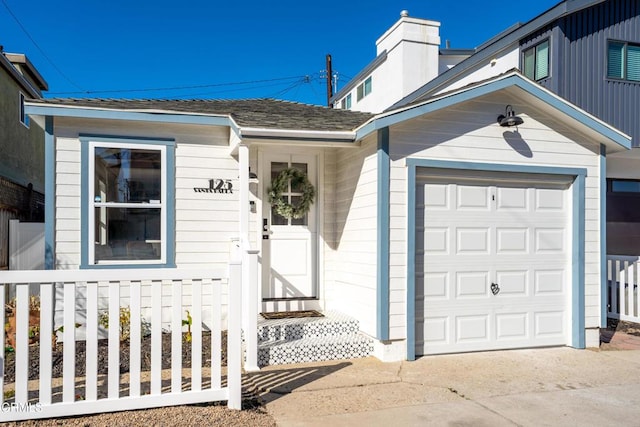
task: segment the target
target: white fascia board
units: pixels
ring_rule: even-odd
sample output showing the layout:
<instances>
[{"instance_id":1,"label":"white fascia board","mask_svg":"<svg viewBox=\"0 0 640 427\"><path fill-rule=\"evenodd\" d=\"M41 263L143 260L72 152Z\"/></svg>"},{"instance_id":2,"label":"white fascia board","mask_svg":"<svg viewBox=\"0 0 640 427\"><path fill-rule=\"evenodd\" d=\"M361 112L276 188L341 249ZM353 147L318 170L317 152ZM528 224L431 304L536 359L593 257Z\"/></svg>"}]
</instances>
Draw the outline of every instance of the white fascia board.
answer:
<instances>
[{"instance_id":1,"label":"white fascia board","mask_svg":"<svg viewBox=\"0 0 640 427\"><path fill-rule=\"evenodd\" d=\"M305 130L283 129L251 128L244 127L240 129L240 134L242 138L262 139L279 139L309 141L320 141L335 142L350 143L355 141L356 131L325 131Z\"/></svg>"},{"instance_id":2,"label":"white fascia board","mask_svg":"<svg viewBox=\"0 0 640 427\"><path fill-rule=\"evenodd\" d=\"M188 112L168 110L146 109L123 109L57 104L45 104L37 102L25 102L25 111L26 115L41 116L66 117L118 120L143 121L205 125L228 126L237 131L238 127L235 121L228 115L209 114L193 112Z\"/></svg>"}]
</instances>

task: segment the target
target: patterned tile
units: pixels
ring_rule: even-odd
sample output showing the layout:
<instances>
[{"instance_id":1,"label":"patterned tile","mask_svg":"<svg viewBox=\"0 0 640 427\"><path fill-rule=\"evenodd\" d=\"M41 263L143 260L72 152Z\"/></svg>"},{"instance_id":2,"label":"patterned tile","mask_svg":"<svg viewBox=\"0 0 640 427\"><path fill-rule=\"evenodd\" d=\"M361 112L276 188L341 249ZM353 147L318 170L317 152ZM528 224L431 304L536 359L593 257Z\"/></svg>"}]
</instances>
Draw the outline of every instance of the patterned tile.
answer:
<instances>
[{"instance_id":1,"label":"patterned tile","mask_svg":"<svg viewBox=\"0 0 640 427\"><path fill-rule=\"evenodd\" d=\"M275 365L330 360L338 360L371 356L373 349L373 340L360 333L358 321L341 313L333 312L327 312L323 318L286 319L269 320L261 319L258 323L258 336L259 340L258 357L259 366Z\"/></svg>"}]
</instances>

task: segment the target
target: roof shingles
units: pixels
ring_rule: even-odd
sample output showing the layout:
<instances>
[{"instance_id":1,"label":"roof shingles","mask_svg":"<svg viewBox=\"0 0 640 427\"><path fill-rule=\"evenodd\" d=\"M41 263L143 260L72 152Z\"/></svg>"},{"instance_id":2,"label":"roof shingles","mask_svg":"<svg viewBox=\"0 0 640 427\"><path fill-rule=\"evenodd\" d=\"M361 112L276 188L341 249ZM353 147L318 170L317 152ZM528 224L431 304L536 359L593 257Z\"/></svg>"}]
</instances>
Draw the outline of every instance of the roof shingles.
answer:
<instances>
[{"instance_id":1,"label":"roof shingles","mask_svg":"<svg viewBox=\"0 0 640 427\"><path fill-rule=\"evenodd\" d=\"M167 100L145 99L112 99L90 98L51 98L31 100L31 102L50 105L94 108L112 110L130 110L143 111L147 110L212 115L230 115L240 127L322 131L352 131L372 118L373 114L324 107L271 99L213 100Z\"/></svg>"}]
</instances>

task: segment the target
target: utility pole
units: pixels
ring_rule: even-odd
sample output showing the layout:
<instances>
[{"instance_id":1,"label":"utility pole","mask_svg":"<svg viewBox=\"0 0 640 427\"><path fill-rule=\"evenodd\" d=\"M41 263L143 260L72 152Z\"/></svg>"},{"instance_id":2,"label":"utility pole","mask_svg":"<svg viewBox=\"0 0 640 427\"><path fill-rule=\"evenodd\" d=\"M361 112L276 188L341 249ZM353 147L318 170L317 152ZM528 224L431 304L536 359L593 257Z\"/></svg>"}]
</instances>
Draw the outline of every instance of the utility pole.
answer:
<instances>
[{"instance_id":1,"label":"utility pole","mask_svg":"<svg viewBox=\"0 0 640 427\"><path fill-rule=\"evenodd\" d=\"M327 107L332 108L331 98L333 94L333 85L332 78L333 74L332 67L332 59L330 54L326 55L327 85Z\"/></svg>"}]
</instances>

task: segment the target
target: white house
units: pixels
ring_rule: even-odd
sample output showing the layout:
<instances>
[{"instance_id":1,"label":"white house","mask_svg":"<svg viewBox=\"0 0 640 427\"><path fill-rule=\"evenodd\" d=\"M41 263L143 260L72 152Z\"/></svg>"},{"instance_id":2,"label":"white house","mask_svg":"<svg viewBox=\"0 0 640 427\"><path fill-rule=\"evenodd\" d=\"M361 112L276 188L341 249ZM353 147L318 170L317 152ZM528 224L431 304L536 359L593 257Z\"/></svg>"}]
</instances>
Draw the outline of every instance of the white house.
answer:
<instances>
[{"instance_id":1,"label":"white house","mask_svg":"<svg viewBox=\"0 0 640 427\"><path fill-rule=\"evenodd\" d=\"M374 340L374 355L383 360L413 359L417 355L480 350L563 345L579 348L598 345L604 252L601 245L604 187L604 146L609 154L629 149L629 137L522 76L518 71L511 72L377 115L270 100L209 101L49 99L27 102L26 112L45 126L47 195L45 234L49 268L67 269L150 268L188 269L226 266L237 246L259 250L259 303L263 312L313 309L343 313L358 320L361 331ZM276 184L284 184L276 196L289 209L314 198L307 212L292 218L270 201L268 190ZM507 108L522 120L516 127L497 120Z\"/></svg>"}]
</instances>

